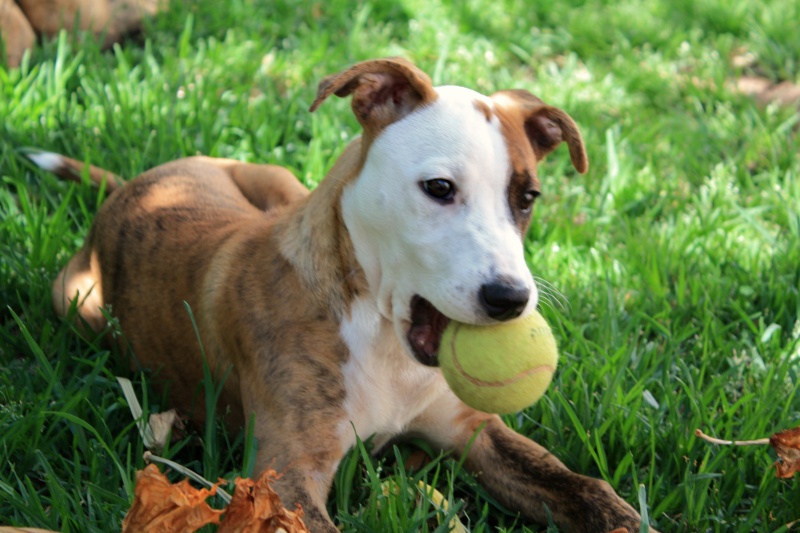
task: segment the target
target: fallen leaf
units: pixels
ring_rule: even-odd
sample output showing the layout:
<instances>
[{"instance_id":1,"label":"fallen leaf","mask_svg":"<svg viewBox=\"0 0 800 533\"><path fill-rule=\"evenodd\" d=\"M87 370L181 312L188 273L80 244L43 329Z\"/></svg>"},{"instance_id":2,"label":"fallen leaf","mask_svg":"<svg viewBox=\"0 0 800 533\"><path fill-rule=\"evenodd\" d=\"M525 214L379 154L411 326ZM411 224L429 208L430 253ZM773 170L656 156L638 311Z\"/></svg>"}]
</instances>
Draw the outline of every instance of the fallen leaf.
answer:
<instances>
[{"instance_id":1,"label":"fallen leaf","mask_svg":"<svg viewBox=\"0 0 800 533\"><path fill-rule=\"evenodd\" d=\"M750 76L743 76L736 79L731 86L734 90L744 95L756 97L768 91L772 84L771 80L762 77Z\"/></svg>"},{"instance_id":2,"label":"fallen leaf","mask_svg":"<svg viewBox=\"0 0 800 533\"><path fill-rule=\"evenodd\" d=\"M165 448L168 439L171 435L177 437L185 427L178 415L176 409L171 409L162 413L154 413L149 415L149 426L152 433L152 440L150 448L157 453Z\"/></svg>"},{"instance_id":3,"label":"fallen leaf","mask_svg":"<svg viewBox=\"0 0 800 533\"><path fill-rule=\"evenodd\" d=\"M780 478L791 478L795 472L800 472L800 427L795 427L775 434L770 437L769 442L778 455L779 459L775 464L776 470L776 476Z\"/></svg>"},{"instance_id":4,"label":"fallen leaf","mask_svg":"<svg viewBox=\"0 0 800 533\"><path fill-rule=\"evenodd\" d=\"M787 106L798 104L800 104L800 86L797 85L789 81L784 81L772 86L764 98L769 102L777 102L782 105Z\"/></svg>"},{"instance_id":5,"label":"fallen leaf","mask_svg":"<svg viewBox=\"0 0 800 533\"><path fill-rule=\"evenodd\" d=\"M420 480L418 482L418 486L430 499L430 500L436 508L446 513L449 509L449 503L442 493L433 487ZM456 517L453 517L448 524L448 531L451 533L467 533L467 529L463 525ZM437 522L439 519L437 516Z\"/></svg>"},{"instance_id":6,"label":"fallen leaf","mask_svg":"<svg viewBox=\"0 0 800 533\"><path fill-rule=\"evenodd\" d=\"M734 50L731 59L731 65L735 68L742 69L756 66L758 57L755 53L751 52L745 48L741 47Z\"/></svg>"},{"instance_id":7,"label":"fallen leaf","mask_svg":"<svg viewBox=\"0 0 800 533\"><path fill-rule=\"evenodd\" d=\"M775 84L767 78L755 76L742 76L729 83L728 87L735 92L748 96L753 97L759 105L767 105L774 102L782 106L791 106L800 103L800 86L789 81L785 81Z\"/></svg>"},{"instance_id":8,"label":"fallen leaf","mask_svg":"<svg viewBox=\"0 0 800 533\"><path fill-rule=\"evenodd\" d=\"M186 479L174 485L160 472L155 464L150 464L144 470L137 472L133 503L123 522L122 533L171 533L195 531L208 524L221 524L218 533L305 533L309 531L302 520L303 511L299 504L293 512L285 508L270 483L280 477L274 470L268 469L256 480L238 478L234 481L235 491L227 507L221 510L212 509L206 502L207 498L217 493L222 480L208 489L195 489ZM19 533L14 529L7 533Z\"/></svg>"},{"instance_id":9,"label":"fallen leaf","mask_svg":"<svg viewBox=\"0 0 800 533\"><path fill-rule=\"evenodd\" d=\"M309 531L302 520L303 511L298 503L295 511L290 511L283 506L278 495L270 485L271 481L279 479L279 475L273 469L266 469L256 481L246 478L236 478L235 483L235 491L231 501L226 510L218 533L290 533L308 533Z\"/></svg>"},{"instance_id":10,"label":"fallen leaf","mask_svg":"<svg viewBox=\"0 0 800 533\"><path fill-rule=\"evenodd\" d=\"M149 464L144 470L137 472L134 493L134 500L122 524L122 533L144 533L153 532L166 533L194 531L207 524L219 524L219 518L223 511L212 509L205 500L216 493L217 484L210 489L197 489L191 486L187 479L172 485L154 464Z\"/></svg>"}]
</instances>

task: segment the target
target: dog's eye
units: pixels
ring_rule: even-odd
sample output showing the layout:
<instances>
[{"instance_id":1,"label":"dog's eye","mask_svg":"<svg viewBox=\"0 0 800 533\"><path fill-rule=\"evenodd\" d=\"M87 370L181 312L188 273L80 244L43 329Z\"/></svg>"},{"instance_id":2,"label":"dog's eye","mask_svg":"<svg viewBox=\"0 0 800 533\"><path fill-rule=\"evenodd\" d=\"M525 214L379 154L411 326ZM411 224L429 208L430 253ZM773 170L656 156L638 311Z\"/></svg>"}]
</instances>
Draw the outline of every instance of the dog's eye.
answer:
<instances>
[{"instance_id":1,"label":"dog's eye","mask_svg":"<svg viewBox=\"0 0 800 533\"><path fill-rule=\"evenodd\" d=\"M540 196L539 192L535 190L530 190L525 192L522 196L520 200L520 208L523 212L527 213L531 211L534 202L536 198Z\"/></svg>"},{"instance_id":2,"label":"dog's eye","mask_svg":"<svg viewBox=\"0 0 800 533\"><path fill-rule=\"evenodd\" d=\"M433 199L443 202L450 202L453 200L455 193L455 185L449 180L441 178L436 178L421 182L421 186L424 192Z\"/></svg>"}]
</instances>

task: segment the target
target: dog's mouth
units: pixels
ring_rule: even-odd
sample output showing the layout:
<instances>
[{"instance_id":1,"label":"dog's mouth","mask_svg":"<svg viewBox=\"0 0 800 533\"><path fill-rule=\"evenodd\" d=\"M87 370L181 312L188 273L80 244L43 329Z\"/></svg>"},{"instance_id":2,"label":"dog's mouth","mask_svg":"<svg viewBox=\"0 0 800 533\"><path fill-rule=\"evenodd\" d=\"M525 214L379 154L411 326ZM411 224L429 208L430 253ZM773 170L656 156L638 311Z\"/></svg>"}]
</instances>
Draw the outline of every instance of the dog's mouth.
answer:
<instances>
[{"instance_id":1,"label":"dog's mouth","mask_svg":"<svg viewBox=\"0 0 800 533\"><path fill-rule=\"evenodd\" d=\"M450 320L440 312L427 300L415 294L411 301L411 325L407 334L407 340L414 355L419 362L427 366L439 366L438 353L443 332Z\"/></svg>"}]
</instances>

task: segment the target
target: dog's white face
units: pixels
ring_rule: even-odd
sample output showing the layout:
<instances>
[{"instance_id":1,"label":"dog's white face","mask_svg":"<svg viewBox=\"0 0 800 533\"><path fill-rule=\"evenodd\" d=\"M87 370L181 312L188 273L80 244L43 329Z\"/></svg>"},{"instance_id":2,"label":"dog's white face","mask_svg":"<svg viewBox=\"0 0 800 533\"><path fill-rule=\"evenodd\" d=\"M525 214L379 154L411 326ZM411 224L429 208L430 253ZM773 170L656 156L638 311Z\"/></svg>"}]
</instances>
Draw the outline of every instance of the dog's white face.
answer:
<instances>
[{"instance_id":1,"label":"dog's white face","mask_svg":"<svg viewBox=\"0 0 800 533\"><path fill-rule=\"evenodd\" d=\"M362 172L344 191L342 203L344 221L353 241L357 259L364 270L381 314L392 322L407 351L424 364L435 365L441 333L450 319L473 324L486 324L528 313L537 306L538 292L524 257L523 242L533 200L538 193L535 174L514 175L509 144L497 115L481 110L494 107L493 100L463 87L439 87L437 99L387 127L371 144Z\"/></svg>"}]
</instances>

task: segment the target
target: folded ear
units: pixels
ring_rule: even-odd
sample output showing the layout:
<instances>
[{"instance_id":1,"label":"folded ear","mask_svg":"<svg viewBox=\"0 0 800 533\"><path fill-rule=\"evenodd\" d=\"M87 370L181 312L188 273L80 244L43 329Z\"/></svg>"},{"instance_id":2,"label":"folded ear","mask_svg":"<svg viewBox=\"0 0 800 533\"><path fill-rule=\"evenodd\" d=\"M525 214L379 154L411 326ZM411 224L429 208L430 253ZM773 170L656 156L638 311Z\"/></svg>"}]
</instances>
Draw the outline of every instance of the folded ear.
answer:
<instances>
[{"instance_id":1,"label":"folded ear","mask_svg":"<svg viewBox=\"0 0 800 533\"><path fill-rule=\"evenodd\" d=\"M508 90L495 93L492 97L498 105L515 107L519 110L525 133L535 153L537 160L541 160L558 146L562 141L567 143L573 165L578 172L584 174L588 169L588 160L582 138L575 122L567 113L558 108L546 105L542 100L525 90Z\"/></svg>"},{"instance_id":2,"label":"folded ear","mask_svg":"<svg viewBox=\"0 0 800 533\"><path fill-rule=\"evenodd\" d=\"M315 111L324 100L333 93L341 98L352 94L352 109L358 120L367 132L376 132L406 115L420 105L432 102L437 96L429 77L410 62L402 58L388 58L361 62L340 73L323 78L319 86L317 96L310 108L311 112Z\"/></svg>"}]
</instances>

